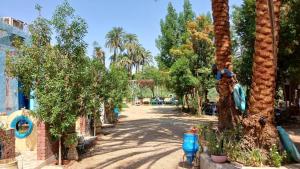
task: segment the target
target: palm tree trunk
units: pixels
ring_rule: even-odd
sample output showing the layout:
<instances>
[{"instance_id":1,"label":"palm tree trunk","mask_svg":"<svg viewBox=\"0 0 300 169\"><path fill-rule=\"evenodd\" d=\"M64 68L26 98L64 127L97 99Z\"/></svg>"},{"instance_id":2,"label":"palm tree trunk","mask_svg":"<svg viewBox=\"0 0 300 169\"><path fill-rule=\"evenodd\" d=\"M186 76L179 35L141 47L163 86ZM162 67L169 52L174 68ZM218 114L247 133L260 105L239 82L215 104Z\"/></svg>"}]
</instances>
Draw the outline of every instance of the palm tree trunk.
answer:
<instances>
[{"instance_id":1,"label":"palm tree trunk","mask_svg":"<svg viewBox=\"0 0 300 169\"><path fill-rule=\"evenodd\" d=\"M253 66L252 84L251 86L249 102L249 116L243 122L245 135L244 142L247 147L256 147L267 150L274 144L278 144L278 135L274 123L274 103L276 80L277 56L277 51L279 24L280 7L281 3L280 0L256 0L256 31L255 50Z\"/></svg>"},{"instance_id":2,"label":"palm tree trunk","mask_svg":"<svg viewBox=\"0 0 300 169\"><path fill-rule=\"evenodd\" d=\"M216 54L216 62L218 70L222 70L226 68L232 71L231 52L230 28L229 23L229 9L228 0L212 0L212 5L214 25L215 38ZM234 102L233 102L231 94L232 93L231 89L234 84L234 79L227 77L223 77L218 83L217 90L219 94L218 108L219 116L218 115L219 121L219 126L218 126L220 130L233 128L237 124L240 122L239 113L235 108Z\"/></svg>"}]
</instances>

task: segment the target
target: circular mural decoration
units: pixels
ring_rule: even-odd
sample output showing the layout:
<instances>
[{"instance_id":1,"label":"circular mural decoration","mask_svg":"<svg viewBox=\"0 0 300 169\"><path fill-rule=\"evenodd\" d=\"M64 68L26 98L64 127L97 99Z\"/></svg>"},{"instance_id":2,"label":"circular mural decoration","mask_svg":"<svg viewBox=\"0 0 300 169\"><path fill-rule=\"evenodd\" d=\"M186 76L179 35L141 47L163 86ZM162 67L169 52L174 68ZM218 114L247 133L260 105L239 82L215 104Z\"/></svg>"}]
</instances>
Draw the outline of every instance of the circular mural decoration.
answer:
<instances>
[{"instance_id":1,"label":"circular mural decoration","mask_svg":"<svg viewBox=\"0 0 300 169\"><path fill-rule=\"evenodd\" d=\"M23 115L22 115L15 117L11 123L10 127L14 129L15 129L15 136L18 138L22 139L28 137L31 133L33 129L33 124L31 120L27 117Z\"/></svg>"}]
</instances>

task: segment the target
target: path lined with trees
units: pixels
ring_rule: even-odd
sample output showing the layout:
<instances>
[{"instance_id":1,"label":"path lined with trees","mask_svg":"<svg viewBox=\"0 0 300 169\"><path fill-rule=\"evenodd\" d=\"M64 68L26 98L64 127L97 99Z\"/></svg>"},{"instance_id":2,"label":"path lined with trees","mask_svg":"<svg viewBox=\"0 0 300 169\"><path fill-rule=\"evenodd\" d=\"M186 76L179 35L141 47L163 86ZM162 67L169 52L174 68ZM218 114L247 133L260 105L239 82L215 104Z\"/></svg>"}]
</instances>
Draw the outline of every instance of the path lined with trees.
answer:
<instances>
[{"instance_id":1,"label":"path lined with trees","mask_svg":"<svg viewBox=\"0 0 300 169\"><path fill-rule=\"evenodd\" d=\"M175 106L145 106L131 106L121 113L121 118L117 126L109 131L110 134L104 136L102 135L98 136L98 140L95 147L83 156L86 156L82 160L70 167L73 169L90 169L94 168L101 169L107 169L126 168L130 169L137 168L160 169L172 169L183 168L182 158L184 153L181 147L182 143L182 136L184 132L194 125L201 123L206 123L210 121L216 121L218 117L212 116L207 116L200 118L185 116L177 110ZM186 162L184 167L187 167Z\"/></svg>"}]
</instances>

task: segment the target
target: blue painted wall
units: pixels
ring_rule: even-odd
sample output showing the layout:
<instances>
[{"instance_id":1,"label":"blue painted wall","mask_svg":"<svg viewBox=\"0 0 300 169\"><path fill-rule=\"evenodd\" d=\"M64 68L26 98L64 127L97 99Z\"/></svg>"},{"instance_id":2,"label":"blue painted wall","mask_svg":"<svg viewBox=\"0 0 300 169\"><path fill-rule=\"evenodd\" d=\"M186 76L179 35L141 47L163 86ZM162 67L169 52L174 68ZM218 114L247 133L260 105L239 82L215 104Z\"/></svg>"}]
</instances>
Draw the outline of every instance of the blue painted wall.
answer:
<instances>
[{"instance_id":1,"label":"blue painted wall","mask_svg":"<svg viewBox=\"0 0 300 169\"><path fill-rule=\"evenodd\" d=\"M24 38L27 42L29 41L29 37L26 33L22 31L17 28L11 26L4 23L0 22L0 112L6 112L9 114L20 109L21 108L25 106L29 106L29 101L25 99L24 95L22 93L19 89L20 85L16 79L8 78L5 74L5 66L6 54L7 52L11 52L15 50L11 45L11 41L13 36L18 36Z\"/></svg>"}]
</instances>

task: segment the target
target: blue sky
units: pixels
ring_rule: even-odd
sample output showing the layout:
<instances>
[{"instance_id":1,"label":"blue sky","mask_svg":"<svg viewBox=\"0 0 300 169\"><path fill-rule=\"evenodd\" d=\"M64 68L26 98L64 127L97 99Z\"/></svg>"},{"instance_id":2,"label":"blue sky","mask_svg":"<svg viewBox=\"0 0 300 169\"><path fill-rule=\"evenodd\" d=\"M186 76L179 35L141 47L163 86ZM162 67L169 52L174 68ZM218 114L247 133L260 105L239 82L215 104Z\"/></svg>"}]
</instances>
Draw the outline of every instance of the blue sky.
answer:
<instances>
[{"instance_id":1,"label":"blue sky","mask_svg":"<svg viewBox=\"0 0 300 169\"><path fill-rule=\"evenodd\" d=\"M160 33L160 19L165 17L168 2L172 2L177 11L177 12L182 11L183 0L69 0L71 6L76 10L76 14L85 19L88 24L88 33L85 39L89 45L87 54L92 55L92 45L95 40L104 48L106 33L112 29L112 27L118 26L123 27L126 32L137 34L142 45L147 49L151 51L154 56L159 52L155 45L155 40ZM36 2L42 6L42 15L47 18L51 17L57 5L63 2L62 0L1 0L0 4L1 4L0 16L11 16L17 19L30 23L36 18L37 13L34 9ZM211 0L190 0L197 15L211 11ZM230 4L230 7L241 4L243 0L229 0ZM111 55L108 49L104 49L107 57Z\"/></svg>"}]
</instances>

